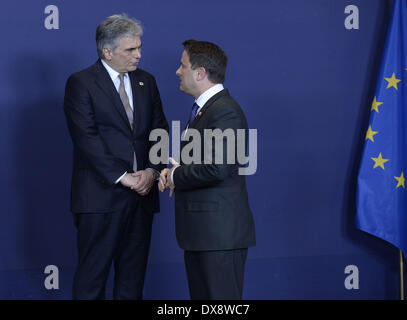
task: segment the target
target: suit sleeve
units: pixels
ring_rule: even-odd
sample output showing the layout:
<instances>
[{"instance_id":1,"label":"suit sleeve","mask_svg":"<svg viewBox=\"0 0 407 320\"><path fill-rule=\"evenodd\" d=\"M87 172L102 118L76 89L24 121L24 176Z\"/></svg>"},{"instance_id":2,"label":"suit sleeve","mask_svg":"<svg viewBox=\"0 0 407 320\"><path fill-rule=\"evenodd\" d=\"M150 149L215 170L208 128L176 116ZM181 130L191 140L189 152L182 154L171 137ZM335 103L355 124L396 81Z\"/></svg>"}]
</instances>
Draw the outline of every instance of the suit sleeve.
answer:
<instances>
[{"instance_id":1,"label":"suit sleeve","mask_svg":"<svg viewBox=\"0 0 407 320\"><path fill-rule=\"evenodd\" d=\"M152 77L151 85L152 91L151 89L152 101L153 101L152 106L153 111L152 122L152 127L151 125L152 130L157 129L164 129L168 135L169 131L169 127L164 113L160 96L155 79ZM152 164L148 159L148 167L158 171L159 172L167 166L161 163L157 164ZM155 143L154 141L150 141L150 142L149 150Z\"/></svg>"},{"instance_id":2,"label":"suit sleeve","mask_svg":"<svg viewBox=\"0 0 407 320\"><path fill-rule=\"evenodd\" d=\"M92 104L92 100L86 85L80 77L73 75L67 81L65 90L64 105L64 110L70 135L74 145L86 159L91 167L96 171L106 184L114 184L121 175L130 169L125 162L112 156L108 151L104 142L100 137L97 126L95 122L94 110Z\"/></svg>"},{"instance_id":3,"label":"suit sleeve","mask_svg":"<svg viewBox=\"0 0 407 320\"><path fill-rule=\"evenodd\" d=\"M211 158L211 164L196 164L182 165L175 170L173 177L175 186L177 190L189 190L193 189L213 186L225 180L228 176L237 172L238 168L235 157L235 164L227 164L227 156L228 150L226 137L222 137L222 147L220 150L215 148L213 144L209 154L205 154L204 158ZM236 151L236 129L240 128L244 128L241 116L235 107L224 106L217 109L217 112L213 114L208 129L220 129L223 133L227 129L233 130L235 138L234 143L235 149ZM222 152L222 162L216 163L220 161L215 161L217 157L216 152Z\"/></svg>"}]
</instances>

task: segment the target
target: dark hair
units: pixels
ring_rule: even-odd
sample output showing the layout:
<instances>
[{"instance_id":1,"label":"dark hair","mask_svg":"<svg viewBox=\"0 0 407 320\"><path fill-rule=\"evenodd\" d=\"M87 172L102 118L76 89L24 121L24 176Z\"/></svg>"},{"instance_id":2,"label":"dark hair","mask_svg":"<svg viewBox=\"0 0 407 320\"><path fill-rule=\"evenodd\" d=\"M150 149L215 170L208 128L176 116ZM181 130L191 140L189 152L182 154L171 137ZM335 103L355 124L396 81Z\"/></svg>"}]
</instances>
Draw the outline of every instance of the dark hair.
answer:
<instances>
[{"instance_id":1,"label":"dark hair","mask_svg":"<svg viewBox=\"0 0 407 320\"><path fill-rule=\"evenodd\" d=\"M183 42L183 46L189 57L192 69L203 67L208 75L209 80L214 83L223 83L225 80L225 76L227 61L227 57L220 47L215 44L210 42L193 40L191 39Z\"/></svg>"}]
</instances>

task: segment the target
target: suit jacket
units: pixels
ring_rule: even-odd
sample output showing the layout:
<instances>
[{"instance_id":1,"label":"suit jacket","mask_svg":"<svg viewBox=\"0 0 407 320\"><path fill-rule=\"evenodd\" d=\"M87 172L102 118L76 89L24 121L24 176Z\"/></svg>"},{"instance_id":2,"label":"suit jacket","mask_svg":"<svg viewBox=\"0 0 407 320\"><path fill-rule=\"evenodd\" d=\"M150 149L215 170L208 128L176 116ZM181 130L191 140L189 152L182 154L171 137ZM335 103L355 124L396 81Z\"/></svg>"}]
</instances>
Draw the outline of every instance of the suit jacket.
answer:
<instances>
[{"instance_id":1,"label":"suit jacket","mask_svg":"<svg viewBox=\"0 0 407 320\"><path fill-rule=\"evenodd\" d=\"M246 129L246 147L248 125L244 114L240 107L229 94L228 90L224 89L208 100L191 124L189 128L193 128L199 131L201 138L201 164L183 164L181 155L181 166L174 171L173 177L176 190L175 196L176 234L179 245L182 249L191 251L220 250L243 248L255 245L255 231L253 218L249 203L245 180L245 176L238 174L239 164L227 164L226 159L227 152L225 141L222 145L223 163L215 164L215 156L214 149L204 154L204 129L233 129L236 138L236 129ZM212 164L204 164L204 158L212 158ZM181 150L187 146L188 142L182 141ZM237 143L235 139L234 146L237 151Z\"/></svg>"},{"instance_id":2,"label":"suit jacket","mask_svg":"<svg viewBox=\"0 0 407 320\"><path fill-rule=\"evenodd\" d=\"M133 172L133 153L136 152L137 164L137 169L153 168L159 171L163 169L163 165L155 165L149 162L149 150L152 144L149 140L149 133L156 128L162 128L168 131L168 124L162 109L162 104L154 77L145 71L138 69L129 73L133 96L134 114L134 130L131 129L125 110L118 93L107 71L99 59L95 64L86 69L72 75L67 79L64 102L64 109L70 134L73 142L73 169L71 191L71 210L78 213L97 212L103 213L117 210L124 206L129 197L139 197L145 209L154 212L159 212L159 202L157 185L153 186L148 196L140 196L135 192L115 182L125 172Z\"/></svg>"}]
</instances>

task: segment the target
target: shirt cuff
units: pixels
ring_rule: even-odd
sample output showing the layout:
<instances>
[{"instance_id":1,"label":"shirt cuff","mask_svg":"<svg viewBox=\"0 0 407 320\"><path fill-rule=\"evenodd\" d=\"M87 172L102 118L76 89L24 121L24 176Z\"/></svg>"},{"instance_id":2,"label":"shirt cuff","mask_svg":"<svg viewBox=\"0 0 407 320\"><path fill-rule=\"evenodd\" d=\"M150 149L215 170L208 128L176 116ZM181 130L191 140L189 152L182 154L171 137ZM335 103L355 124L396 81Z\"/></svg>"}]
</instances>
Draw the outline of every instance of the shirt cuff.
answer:
<instances>
[{"instance_id":1,"label":"shirt cuff","mask_svg":"<svg viewBox=\"0 0 407 320\"><path fill-rule=\"evenodd\" d=\"M122 178L127 174L127 171L115 181L115 184L119 183Z\"/></svg>"},{"instance_id":2,"label":"shirt cuff","mask_svg":"<svg viewBox=\"0 0 407 320\"><path fill-rule=\"evenodd\" d=\"M178 167L175 167L173 171L172 169L171 176L171 181L174 186L175 186L174 179L173 180L173 175L175 171Z\"/></svg>"}]
</instances>

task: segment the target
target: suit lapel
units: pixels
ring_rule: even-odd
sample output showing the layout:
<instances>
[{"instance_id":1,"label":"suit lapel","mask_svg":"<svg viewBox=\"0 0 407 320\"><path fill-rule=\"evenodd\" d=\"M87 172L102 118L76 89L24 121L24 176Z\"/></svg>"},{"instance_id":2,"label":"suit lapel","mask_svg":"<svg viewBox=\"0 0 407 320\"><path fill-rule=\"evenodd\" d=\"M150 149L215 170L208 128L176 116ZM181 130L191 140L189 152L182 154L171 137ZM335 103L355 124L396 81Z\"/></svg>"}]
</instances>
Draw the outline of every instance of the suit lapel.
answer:
<instances>
[{"instance_id":1,"label":"suit lapel","mask_svg":"<svg viewBox=\"0 0 407 320\"><path fill-rule=\"evenodd\" d=\"M110 76L105 68L99 59L95 66L95 73L96 77L95 82L102 90L107 96L114 106L120 115L126 126L131 130L131 128L123 104Z\"/></svg>"},{"instance_id":2,"label":"suit lapel","mask_svg":"<svg viewBox=\"0 0 407 320\"><path fill-rule=\"evenodd\" d=\"M196 125L205 113L211 106L216 100L223 96L229 95L228 89L223 89L223 90L219 92L210 98L201 109L196 116L190 126L192 128Z\"/></svg>"},{"instance_id":3,"label":"suit lapel","mask_svg":"<svg viewBox=\"0 0 407 320\"><path fill-rule=\"evenodd\" d=\"M130 72L129 75L131 84L133 99L133 112L134 126L134 130L136 130L140 127L141 123L140 123L143 110L141 109L144 107L145 103L143 103L144 90L144 82L140 81L139 77L137 76L136 72Z\"/></svg>"},{"instance_id":4,"label":"suit lapel","mask_svg":"<svg viewBox=\"0 0 407 320\"><path fill-rule=\"evenodd\" d=\"M195 117L191 124L188 128L196 128L197 125L207 111L213 104L215 101L221 97L225 96L229 96L229 94L228 89L223 89L223 90L219 92L210 98L201 109ZM188 142L189 141L183 140L181 138L181 151L184 147ZM184 130L185 132L186 128L186 126ZM182 163L182 158L181 161Z\"/></svg>"}]
</instances>

